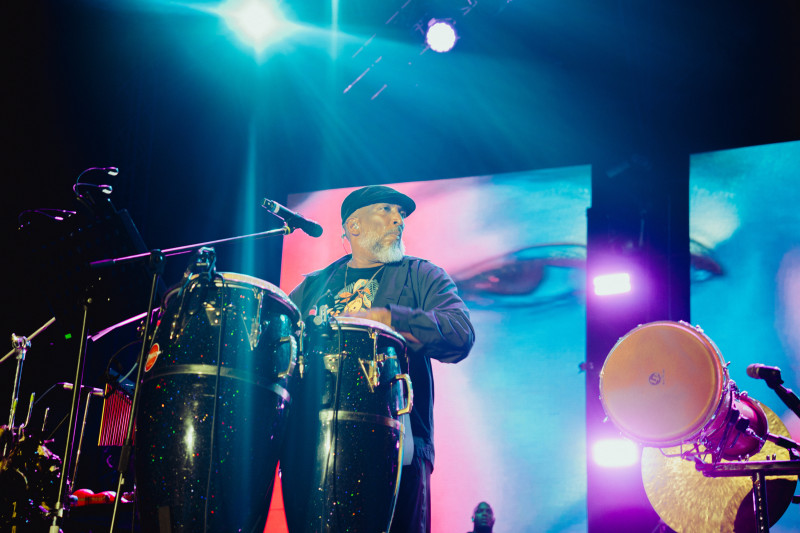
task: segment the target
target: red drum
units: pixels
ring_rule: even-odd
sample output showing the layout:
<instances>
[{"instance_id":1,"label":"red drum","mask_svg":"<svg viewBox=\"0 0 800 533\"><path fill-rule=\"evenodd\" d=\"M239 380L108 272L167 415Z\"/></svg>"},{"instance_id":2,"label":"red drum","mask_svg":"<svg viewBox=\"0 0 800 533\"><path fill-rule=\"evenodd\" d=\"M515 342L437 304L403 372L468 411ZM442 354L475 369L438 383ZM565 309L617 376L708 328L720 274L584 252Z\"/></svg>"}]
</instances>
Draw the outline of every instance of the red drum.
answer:
<instances>
[{"instance_id":1,"label":"red drum","mask_svg":"<svg viewBox=\"0 0 800 533\"><path fill-rule=\"evenodd\" d=\"M663 448L685 443L702 444L709 451L731 460L757 453L761 448L768 429L766 416L760 406L738 391L733 381L729 380L727 368L717 347L700 329L683 322L658 321L638 326L620 339L608 355L600 375L600 397L607 416L624 435L646 446ZM736 429L737 421L742 429L753 430L743 432Z\"/></svg>"},{"instance_id":2,"label":"red drum","mask_svg":"<svg viewBox=\"0 0 800 533\"><path fill-rule=\"evenodd\" d=\"M303 353L305 367L302 379L295 382L299 390L293 394L294 405L281 466L284 500L288 528L291 533L331 533L348 531L370 533L389 531L397 494L403 460L404 428L400 418L411 409L412 395L405 344L402 337L383 324L358 318L340 317L331 319L329 324L307 327Z\"/></svg>"},{"instance_id":3,"label":"red drum","mask_svg":"<svg viewBox=\"0 0 800 533\"><path fill-rule=\"evenodd\" d=\"M279 288L259 279L232 273L193 276L185 288L170 292L154 336L141 387L141 402L137 412L135 445L137 497L143 531L199 532L262 531L266 521L280 446L284 433L290 399L288 390L297 360L297 336L300 326L299 311Z\"/></svg>"}]
</instances>

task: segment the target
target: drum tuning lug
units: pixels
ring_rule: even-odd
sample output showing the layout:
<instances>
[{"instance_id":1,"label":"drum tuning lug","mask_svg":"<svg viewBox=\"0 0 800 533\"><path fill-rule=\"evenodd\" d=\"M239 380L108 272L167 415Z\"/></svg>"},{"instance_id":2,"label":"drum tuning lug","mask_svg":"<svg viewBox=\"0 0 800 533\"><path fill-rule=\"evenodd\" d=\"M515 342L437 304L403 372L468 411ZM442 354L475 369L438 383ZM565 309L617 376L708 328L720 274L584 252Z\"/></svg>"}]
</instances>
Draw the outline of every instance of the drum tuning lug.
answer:
<instances>
[{"instance_id":1,"label":"drum tuning lug","mask_svg":"<svg viewBox=\"0 0 800 533\"><path fill-rule=\"evenodd\" d=\"M365 376L370 392L373 393L379 384L379 373L376 368L376 362L373 360L369 360L359 359L359 362L364 376Z\"/></svg>"},{"instance_id":2,"label":"drum tuning lug","mask_svg":"<svg viewBox=\"0 0 800 533\"><path fill-rule=\"evenodd\" d=\"M579 366L579 373L582 372L586 372L594 370L594 365L593 363L588 361L584 361L584 362L579 363L578 368Z\"/></svg>"},{"instance_id":3,"label":"drum tuning lug","mask_svg":"<svg viewBox=\"0 0 800 533\"><path fill-rule=\"evenodd\" d=\"M325 367L328 372L333 373L337 373L339 368L339 354L335 353L330 353L323 356L323 362Z\"/></svg>"}]
</instances>

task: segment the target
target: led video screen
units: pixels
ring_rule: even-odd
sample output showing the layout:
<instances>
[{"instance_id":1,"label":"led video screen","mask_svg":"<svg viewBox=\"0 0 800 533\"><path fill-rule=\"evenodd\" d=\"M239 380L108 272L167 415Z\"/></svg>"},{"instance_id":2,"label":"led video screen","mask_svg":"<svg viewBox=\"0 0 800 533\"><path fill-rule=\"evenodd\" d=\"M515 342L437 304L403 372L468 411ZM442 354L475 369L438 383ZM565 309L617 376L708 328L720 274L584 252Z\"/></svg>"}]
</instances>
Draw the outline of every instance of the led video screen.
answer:
<instances>
[{"instance_id":1,"label":"led video screen","mask_svg":"<svg viewBox=\"0 0 800 533\"><path fill-rule=\"evenodd\" d=\"M692 259L691 313L693 324L698 324L717 346L724 361L729 363L729 375L739 388L765 405L779 416L795 441L800 440L800 420L763 381L750 378L746 372L748 365L757 364L779 367L786 387L797 390L800 367L800 208L800 188L797 175L800 164L800 142L789 142L692 155L690 170L690 232ZM781 533L800 533L800 510L797 505L791 505L785 515L769 530Z\"/></svg>"}]
</instances>

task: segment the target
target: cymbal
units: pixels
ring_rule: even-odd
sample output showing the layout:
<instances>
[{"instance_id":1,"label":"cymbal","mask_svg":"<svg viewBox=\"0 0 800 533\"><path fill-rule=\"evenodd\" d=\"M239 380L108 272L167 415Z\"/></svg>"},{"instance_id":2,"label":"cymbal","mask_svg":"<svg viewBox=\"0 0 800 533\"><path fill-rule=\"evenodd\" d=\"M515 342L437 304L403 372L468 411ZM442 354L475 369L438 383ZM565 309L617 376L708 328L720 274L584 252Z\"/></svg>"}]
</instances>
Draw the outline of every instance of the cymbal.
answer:
<instances>
[{"instance_id":1,"label":"cymbal","mask_svg":"<svg viewBox=\"0 0 800 533\"><path fill-rule=\"evenodd\" d=\"M659 448L644 448L642 455L642 473L645 491L652 506L664 522L677 533L709 532L732 533L756 533L752 494L752 479L748 476L710 478L705 476L695 468L694 462L677 457L666 457ZM767 501L770 526L774 525L789 507L797 484L798 476L767 476ZM790 460L789 451L768 441L761 451L748 459L748 461L763 461L775 454L777 460ZM790 437L788 430L776 414L767 407L751 398L756 403L763 409L767 417L771 433ZM680 446L662 449L665 454L678 454Z\"/></svg>"}]
</instances>

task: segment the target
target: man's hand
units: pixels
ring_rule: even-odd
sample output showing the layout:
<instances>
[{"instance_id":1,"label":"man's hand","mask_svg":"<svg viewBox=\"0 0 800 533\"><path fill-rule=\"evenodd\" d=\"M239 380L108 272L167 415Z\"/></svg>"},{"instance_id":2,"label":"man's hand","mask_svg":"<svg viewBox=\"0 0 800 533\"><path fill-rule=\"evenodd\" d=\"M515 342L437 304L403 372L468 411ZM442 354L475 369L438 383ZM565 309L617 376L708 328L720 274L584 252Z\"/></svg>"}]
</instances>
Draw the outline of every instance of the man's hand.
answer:
<instances>
[{"instance_id":1,"label":"man's hand","mask_svg":"<svg viewBox=\"0 0 800 533\"><path fill-rule=\"evenodd\" d=\"M382 323L391 328L391 310L384 308L373 308L371 309L362 309L356 312L344 313L343 316L348 316L366 319Z\"/></svg>"},{"instance_id":2,"label":"man's hand","mask_svg":"<svg viewBox=\"0 0 800 533\"><path fill-rule=\"evenodd\" d=\"M391 310L384 308L374 308L370 309L363 309L356 312L345 313L341 316L348 316L362 318L382 323L393 329L391 322ZM421 343L409 332L397 332L408 341L414 343Z\"/></svg>"}]
</instances>

